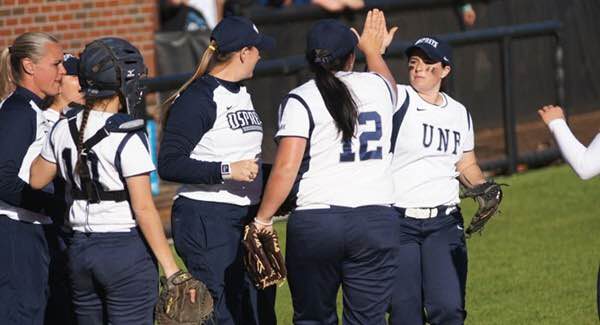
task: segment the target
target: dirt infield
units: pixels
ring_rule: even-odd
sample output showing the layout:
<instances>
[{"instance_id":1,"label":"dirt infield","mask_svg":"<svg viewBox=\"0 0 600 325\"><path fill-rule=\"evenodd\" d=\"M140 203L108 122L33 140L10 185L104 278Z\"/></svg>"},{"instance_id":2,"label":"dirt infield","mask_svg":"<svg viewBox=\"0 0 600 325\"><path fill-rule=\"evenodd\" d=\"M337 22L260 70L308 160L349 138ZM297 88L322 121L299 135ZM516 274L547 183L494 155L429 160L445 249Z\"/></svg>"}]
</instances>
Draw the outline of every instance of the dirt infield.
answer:
<instances>
[{"instance_id":1,"label":"dirt infield","mask_svg":"<svg viewBox=\"0 0 600 325\"><path fill-rule=\"evenodd\" d=\"M518 143L518 149L520 153L528 152L536 150L542 150L555 145L550 133L544 124L539 120L534 121L517 125ZM493 160L504 157L504 137L502 128L484 129L476 132L476 149L477 155L480 161ZM569 119L569 123L575 131L575 134L586 146L600 130L600 109L599 111L574 116ZM161 194L154 199L166 229L170 229L170 217L173 195L174 197L178 185L173 183L161 182ZM526 166L522 169L526 171Z\"/></svg>"}]
</instances>

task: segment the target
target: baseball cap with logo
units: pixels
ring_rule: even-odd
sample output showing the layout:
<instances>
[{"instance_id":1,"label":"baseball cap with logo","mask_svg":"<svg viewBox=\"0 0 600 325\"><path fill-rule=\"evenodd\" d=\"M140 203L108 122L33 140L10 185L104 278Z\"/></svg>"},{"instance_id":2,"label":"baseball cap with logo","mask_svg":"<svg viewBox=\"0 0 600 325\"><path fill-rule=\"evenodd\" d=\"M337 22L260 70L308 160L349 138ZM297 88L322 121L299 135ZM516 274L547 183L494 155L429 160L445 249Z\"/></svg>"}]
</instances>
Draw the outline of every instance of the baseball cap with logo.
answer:
<instances>
[{"instance_id":1,"label":"baseball cap with logo","mask_svg":"<svg viewBox=\"0 0 600 325\"><path fill-rule=\"evenodd\" d=\"M68 53L65 53L63 57L63 65L66 71L66 75L76 76L78 75L78 71L79 59L73 55Z\"/></svg>"},{"instance_id":2,"label":"baseball cap with logo","mask_svg":"<svg viewBox=\"0 0 600 325\"><path fill-rule=\"evenodd\" d=\"M212 32L211 37L217 44L218 51L222 53L237 51L245 47L254 46L260 50L272 50L275 46L275 40L271 37L260 33L255 25L248 18L237 16L228 16L216 25Z\"/></svg>"},{"instance_id":3,"label":"baseball cap with logo","mask_svg":"<svg viewBox=\"0 0 600 325\"><path fill-rule=\"evenodd\" d=\"M441 62L447 65L452 66L452 51L450 45L446 42L437 38L428 36L417 39L414 44L406 49L405 53L409 58L413 51L418 49L422 51L432 60L437 62Z\"/></svg>"},{"instance_id":4,"label":"baseball cap with logo","mask_svg":"<svg viewBox=\"0 0 600 325\"><path fill-rule=\"evenodd\" d=\"M358 42L358 38L350 28L338 21L333 19L324 19L319 21L312 27L307 36L307 54L317 50L324 52L333 59L344 57L354 50ZM319 59L318 55L315 59Z\"/></svg>"}]
</instances>

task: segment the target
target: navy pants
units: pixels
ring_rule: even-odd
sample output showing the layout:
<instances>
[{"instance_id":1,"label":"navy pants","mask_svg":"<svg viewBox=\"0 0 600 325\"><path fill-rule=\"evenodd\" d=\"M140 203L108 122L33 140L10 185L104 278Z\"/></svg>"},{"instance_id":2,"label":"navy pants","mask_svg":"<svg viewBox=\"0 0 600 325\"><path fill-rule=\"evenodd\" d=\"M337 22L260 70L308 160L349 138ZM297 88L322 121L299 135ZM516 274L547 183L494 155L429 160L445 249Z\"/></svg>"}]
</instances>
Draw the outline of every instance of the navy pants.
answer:
<instances>
[{"instance_id":1,"label":"navy pants","mask_svg":"<svg viewBox=\"0 0 600 325\"><path fill-rule=\"evenodd\" d=\"M46 307L45 322L46 325L55 325L53 324L68 325L75 324L74 315L72 305L72 300L68 278L67 257L67 246L65 240L66 234L55 225L45 226L46 232L46 237L50 254L49 277L48 281L49 295Z\"/></svg>"},{"instance_id":2,"label":"navy pants","mask_svg":"<svg viewBox=\"0 0 600 325\"><path fill-rule=\"evenodd\" d=\"M48 279L49 255L43 225L27 223L13 220L4 215L0 215L0 325L43 324L48 291L47 284Z\"/></svg>"},{"instance_id":3,"label":"navy pants","mask_svg":"<svg viewBox=\"0 0 600 325\"><path fill-rule=\"evenodd\" d=\"M343 324L385 324L385 313L390 301L392 286L397 271L398 259L398 242L399 216L393 208L378 206L367 206L355 208L334 207L327 209L297 210L292 213L287 224L287 237L286 260L294 310L294 324L338 324L336 309L336 299L341 284L343 292Z\"/></svg>"},{"instance_id":4,"label":"navy pants","mask_svg":"<svg viewBox=\"0 0 600 325\"><path fill-rule=\"evenodd\" d=\"M439 215L434 218L427 219L401 218L400 238L402 242L400 248L400 261L390 309L390 324L397 325L423 325L426 319L430 325L454 325L463 324L466 317L465 304L465 290L467 274L467 251L463 229L463 220L459 209L448 215Z\"/></svg>"},{"instance_id":5,"label":"navy pants","mask_svg":"<svg viewBox=\"0 0 600 325\"><path fill-rule=\"evenodd\" d=\"M275 298L275 285L263 290L257 290L247 275L243 263L243 248L241 242L244 227L255 215L256 207L245 207L229 204L194 200L183 197L179 197L174 203L171 216L173 238L177 252L192 275L206 284L213 297L215 305L215 320L217 324L254 325L276 324L276 318L274 310Z\"/></svg>"},{"instance_id":6,"label":"navy pants","mask_svg":"<svg viewBox=\"0 0 600 325\"><path fill-rule=\"evenodd\" d=\"M114 325L153 325L154 319L153 313L158 295L158 269L155 259L139 233L135 228L131 232L117 233L83 233L75 232L68 240L68 268L75 315L78 324L83 325L109 324Z\"/></svg>"}]
</instances>

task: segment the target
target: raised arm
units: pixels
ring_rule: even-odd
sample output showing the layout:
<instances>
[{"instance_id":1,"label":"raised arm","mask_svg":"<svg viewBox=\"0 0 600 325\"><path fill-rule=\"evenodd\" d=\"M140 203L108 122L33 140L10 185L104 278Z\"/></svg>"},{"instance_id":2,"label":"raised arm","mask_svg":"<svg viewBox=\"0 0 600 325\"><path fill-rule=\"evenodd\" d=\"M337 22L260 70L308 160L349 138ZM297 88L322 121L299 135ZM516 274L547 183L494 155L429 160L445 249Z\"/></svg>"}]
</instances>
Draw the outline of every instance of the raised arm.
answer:
<instances>
[{"instance_id":1,"label":"raised arm","mask_svg":"<svg viewBox=\"0 0 600 325\"><path fill-rule=\"evenodd\" d=\"M383 11L376 9L372 9L367 15L362 33L359 38L358 48L362 51L365 56L367 66L369 71L378 73L384 77L390 84L395 98L397 95L396 86L396 81L382 56L382 51L390 44L397 29L397 27L387 30L385 17Z\"/></svg>"},{"instance_id":2,"label":"raised arm","mask_svg":"<svg viewBox=\"0 0 600 325\"><path fill-rule=\"evenodd\" d=\"M562 108L556 106L551 105L542 107L538 111L539 115L548 126L553 135L564 158L580 178L586 180L598 175L600 175L600 134L598 134L587 148L580 142L576 138L566 123Z\"/></svg>"}]
</instances>

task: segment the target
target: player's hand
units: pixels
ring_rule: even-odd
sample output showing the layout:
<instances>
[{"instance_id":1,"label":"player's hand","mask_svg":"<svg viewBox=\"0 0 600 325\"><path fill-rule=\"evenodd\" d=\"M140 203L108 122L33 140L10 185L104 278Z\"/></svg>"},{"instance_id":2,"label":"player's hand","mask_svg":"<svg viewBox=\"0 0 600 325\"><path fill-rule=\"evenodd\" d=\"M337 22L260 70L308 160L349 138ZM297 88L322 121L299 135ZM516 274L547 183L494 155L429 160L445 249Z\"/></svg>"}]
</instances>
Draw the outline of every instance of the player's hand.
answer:
<instances>
[{"instance_id":1,"label":"player's hand","mask_svg":"<svg viewBox=\"0 0 600 325\"><path fill-rule=\"evenodd\" d=\"M385 33L383 43L380 52L383 55L393 40L394 36L398 29L399 28L395 26L390 29L388 31L386 26Z\"/></svg>"},{"instance_id":2,"label":"player's hand","mask_svg":"<svg viewBox=\"0 0 600 325\"><path fill-rule=\"evenodd\" d=\"M263 231L263 230L269 233L273 233L273 217L262 217L256 216L253 222L255 226L258 231Z\"/></svg>"},{"instance_id":3,"label":"player's hand","mask_svg":"<svg viewBox=\"0 0 600 325\"><path fill-rule=\"evenodd\" d=\"M248 159L230 163L231 172L231 176L233 180L237 181L246 182L252 182L257 177L259 169L258 159Z\"/></svg>"},{"instance_id":4,"label":"player's hand","mask_svg":"<svg viewBox=\"0 0 600 325\"><path fill-rule=\"evenodd\" d=\"M359 37L358 47L366 56L373 55L379 55L384 45L384 39L387 33L388 34L386 26L384 13L376 8L368 12L365 21L362 33ZM354 33L358 35L357 30L352 29Z\"/></svg>"},{"instance_id":5,"label":"player's hand","mask_svg":"<svg viewBox=\"0 0 600 325\"><path fill-rule=\"evenodd\" d=\"M544 122L544 123L548 125L551 121L558 119L565 119L564 113L562 108L558 106L550 105L546 105L539 109L538 108L538 113Z\"/></svg>"},{"instance_id":6,"label":"player's hand","mask_svg":"<svg viewBox=\"0 0 600 325\"><path fill-rule=\"evenodd\" d=\"M180 269L176 268L169 268L163 267L165 277L169 278L170 277L176 273L180 271ZM195 303L196 299L196 290L194 289L190 289L188 293L189 293L190 297L190 301L193 303Z\"/></svg>"}]
</instances>

